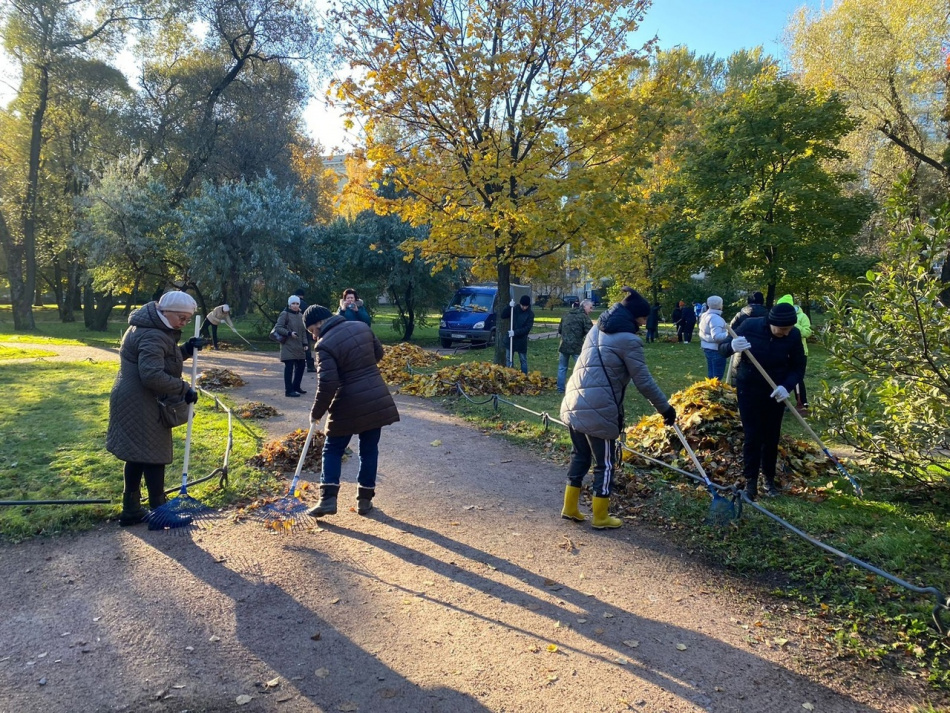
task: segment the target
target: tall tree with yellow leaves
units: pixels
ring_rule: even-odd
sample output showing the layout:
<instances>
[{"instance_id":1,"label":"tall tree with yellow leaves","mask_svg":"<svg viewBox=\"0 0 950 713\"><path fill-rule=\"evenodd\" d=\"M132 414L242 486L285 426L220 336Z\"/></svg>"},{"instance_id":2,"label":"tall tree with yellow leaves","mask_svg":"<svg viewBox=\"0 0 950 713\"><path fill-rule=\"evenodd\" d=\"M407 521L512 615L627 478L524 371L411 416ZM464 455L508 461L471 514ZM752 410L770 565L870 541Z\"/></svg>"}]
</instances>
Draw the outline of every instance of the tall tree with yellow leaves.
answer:
<instances>
[{"instance_id":1,"label":"tall tree with yellow leaves","mask_svg":"<svg viewBox=\"0 0 950 713\"><path fill-rule=\"evenodd\" d=\"M615 136L634 120L634 114L614 107L609 113L595 111L589 97L593 92L627 101L622 82L642 53L628 42L650 0L436 0L424 3L401 0L342 0L332 14L342 27L341 54L350 62L352 73L338 84L338 95L353 113L366 117L367 155L378 175L397 186L396 198L376 198L376 211L396 213L415 226L429 225L427 237L407 240L407 253L415 250L436 268L469 260L476 274L496 276L501 307L505 307L512 274L529 271L527 264L595 232L601 210L599 170L617 160L621 146ZM496 362L504 360L504 340L497 340Z\"/></svg>"}]
</instances>

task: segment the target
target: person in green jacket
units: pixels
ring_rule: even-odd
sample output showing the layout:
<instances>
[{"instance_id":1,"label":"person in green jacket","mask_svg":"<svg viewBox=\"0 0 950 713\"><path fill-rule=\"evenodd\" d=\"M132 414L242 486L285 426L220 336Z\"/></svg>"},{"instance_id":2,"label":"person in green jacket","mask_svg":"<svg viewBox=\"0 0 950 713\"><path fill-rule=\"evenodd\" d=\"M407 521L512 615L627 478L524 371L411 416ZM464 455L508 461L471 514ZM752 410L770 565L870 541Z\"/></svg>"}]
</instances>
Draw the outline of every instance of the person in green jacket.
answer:
<instances>
[{"instance_id":1,"label":"person in green jacket","mask_svg":"<svg viewBox=\"0 0 950 713\"><path fill-rule=\"evenodd\" d=\"M570 361L573 357L575 364L580 352L587 334L593 326L589 315L593 307L591 299L585 299L578 304L576 303L568 313L563 316L559 324L558 333L561 339L558 351L559 361L557 379L557 388L559 392L564 393Z\"/></svg>"},{"instance_id":2,"label":"person in green jacket","mask_svg":"<svg viewBox=\"0 0 950 713\"><path fill-rule=\"evenodd\" d=\"M797 319L796 326L801 334L802 342L807 366L808 349L807 338L813 334L810 319L806 313L801 309L800 305L795 304L791 294L786 294L777 300L776 304L786 303L792 305L796 311ZM807 412L808 408L807 394L804 379L797 383L795 390L798 411L803 414Z\"/></svg>"}]
</instances>

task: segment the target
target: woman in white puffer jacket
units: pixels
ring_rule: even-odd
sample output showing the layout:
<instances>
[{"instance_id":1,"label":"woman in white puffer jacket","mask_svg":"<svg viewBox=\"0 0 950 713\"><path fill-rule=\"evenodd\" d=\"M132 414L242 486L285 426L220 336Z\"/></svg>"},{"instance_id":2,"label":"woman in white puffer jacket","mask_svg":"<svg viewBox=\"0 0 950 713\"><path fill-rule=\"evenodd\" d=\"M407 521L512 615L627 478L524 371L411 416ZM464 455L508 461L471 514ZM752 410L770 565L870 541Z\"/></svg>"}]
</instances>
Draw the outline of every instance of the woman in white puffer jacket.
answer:
<instances>
[{"instance_id":1,"label":"woman in white puffer jacket","mask_svg":"<svg viewBox=\"0 0 950 713\"><path fill-rule=\"evenodd\" d=\"M699 322L699 333L701 344L707 363L707 377L722 380L726 365L726 358L719 353L718 345L730 339L725 321L722 316L723 299L718 296L710 296L706 302L708 308L702 315Z\"/></svg>"}]
</instances>

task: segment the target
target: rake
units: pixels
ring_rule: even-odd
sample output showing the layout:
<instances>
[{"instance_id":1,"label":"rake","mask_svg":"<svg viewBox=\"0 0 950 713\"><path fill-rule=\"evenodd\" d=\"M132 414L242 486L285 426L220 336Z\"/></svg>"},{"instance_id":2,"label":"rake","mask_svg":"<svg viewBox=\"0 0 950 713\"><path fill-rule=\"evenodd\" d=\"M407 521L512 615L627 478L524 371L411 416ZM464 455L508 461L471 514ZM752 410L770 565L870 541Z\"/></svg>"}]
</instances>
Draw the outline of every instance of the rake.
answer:
<instances>
[{"instance_id":1,"label":"rake","mask_svg":"<svg viewBox=\"0 0 950 713\"><path fill-rule=\"evenodd\" d=\"M259 517L268 531L287 532L303 522L303 517L309 507L300 499L297 488L302 470L313 438L317 429L317 422L311 422L310 427L297 464L287 495L273 503L269 503L259 509Z\"/></svg>"},{"instance_id":2,"label":"rake","mask_svg":"<svg viewBox=\"0 0 950 713\"><path fill-rule=\"evenodd\" d=\"M850 474L826 446L821 439L804 418L793 405L787 395L784 401L787 408L798 420L807 433L813 438L826 457L835 467L840 475L847 479L852 486L858 498L863 498L863 490L860 484ZM777 388L776 384L749 349L741 353L747 355L751 362L773 390ZM733 340L738 336L731 327L726 327Z\"/></svg>"},{"instance_id":3,"label":"rake","mask_svg":"<svg viewBox=\"0 0 950 713\"><path fill-rule=\"evenodd\" d=\"M680 427L674 423L673 428L707 487L712 497L712 503L705 519L706 524L723 528L739 517L735 503L731 500L721 495L713 483L708 477L694 452L688 443Z\"/></svg>"},{"instance_id":4,"label":"rake","mask_svg":"<svg viewBox=\"0 0 950 713\"><path fill-rule=\"evenodd\" d=\"M211 512L211 508L192 497L187 493L188 475L194 413L194 404L189 404L187 427L183 460L182 486L177 496L151 511L147 518L149 530L169 530L189 526L196 520ZM191 379L191 388L195 388L197 377L197 361L198 349L192 352ZM199 337L201 319L199 315L195 321L195 338Z\"/></svg>"}]
</instances>

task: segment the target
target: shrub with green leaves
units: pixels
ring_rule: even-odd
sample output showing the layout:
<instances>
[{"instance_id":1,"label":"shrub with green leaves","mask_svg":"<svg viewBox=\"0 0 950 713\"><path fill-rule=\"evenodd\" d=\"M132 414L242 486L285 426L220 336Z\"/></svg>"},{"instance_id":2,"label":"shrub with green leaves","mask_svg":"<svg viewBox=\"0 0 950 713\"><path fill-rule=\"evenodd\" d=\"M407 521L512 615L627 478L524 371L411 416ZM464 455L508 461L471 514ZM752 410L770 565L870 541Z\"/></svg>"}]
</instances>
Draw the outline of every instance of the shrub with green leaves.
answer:
<instances>
[{"instance_id":1,"label":"shrub with green leaves","mask_svg":"<svg viewBox=\"0 0 950 713\"><path fill-rule=\"evenodd\" d=\"M950 249L950 203L940 208L926 221L916 218L902 195L889 206L892 225L880 265L865 276L860 296L842 296L832 306L826 340L831 356L830 365L839 370L843 382L834 386L825 385L814 403L832 438L850 445L871 462L877 471L912 478L922 484L946 483L950 470L947 450L950 446L950 306L940 302L940 293L948 286L940 281L939 267Z\"/></svg>"}]
</instances>

